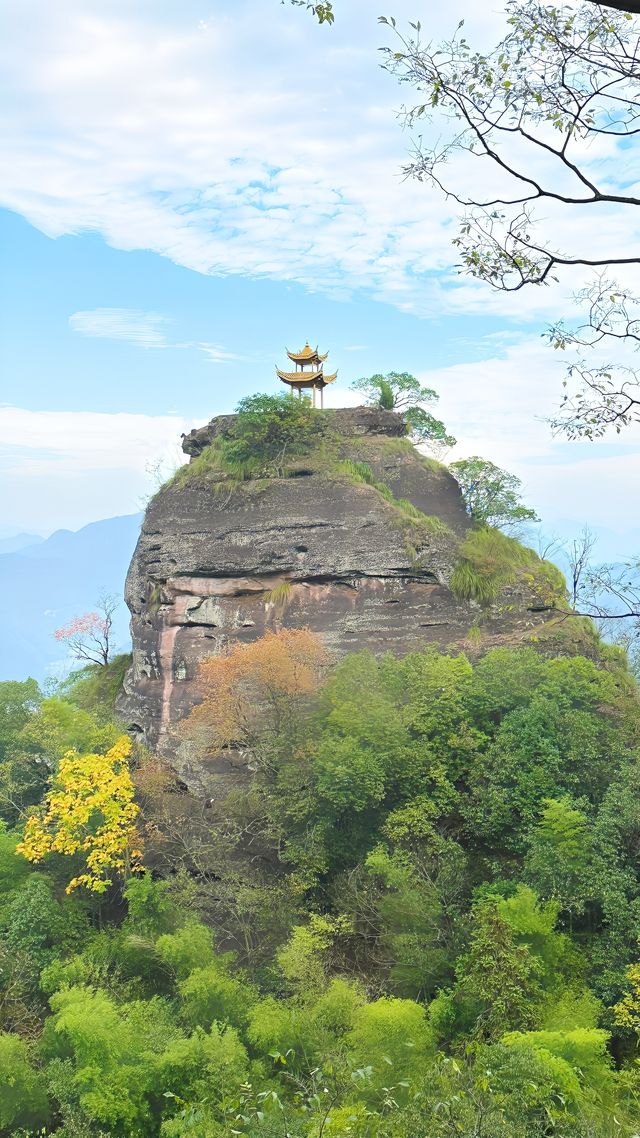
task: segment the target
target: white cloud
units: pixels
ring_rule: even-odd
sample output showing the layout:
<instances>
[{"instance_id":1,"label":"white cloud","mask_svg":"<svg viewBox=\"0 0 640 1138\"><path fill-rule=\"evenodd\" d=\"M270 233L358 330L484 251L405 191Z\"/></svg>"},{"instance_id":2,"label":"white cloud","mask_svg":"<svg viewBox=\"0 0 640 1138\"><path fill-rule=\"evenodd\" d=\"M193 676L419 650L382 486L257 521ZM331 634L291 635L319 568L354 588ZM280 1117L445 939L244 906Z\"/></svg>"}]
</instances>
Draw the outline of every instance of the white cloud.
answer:
<instances>
[{"instance_id":1,"label":"white cloud","mask_svg":"<svg viewBox=\"0 0 640 1138\"><path fill-rule=\"evenodd\" d=\"M93 310L75 312L69 318L69 324L72 330L84 336L128 341L145 348L163 348L167 346L164 328L169 322L167 318L159 314L123 308L98 308Z\"/></svg>"},{"instance_id":2,"label":"white cloud","mask_svg":"<svg viewBox=\"0 0 640 1138\"><path fill-rule=\"evenodd\" d=\"M563 526L573 521L578 527L588 520L591 525L628 533L631 487L640 476L640 423L628 427L621 443L606 439L580 444L553 437L546 416L558 405L563 361L538 338L488 337L495 351L484 360L421 372L420 380L441 394L436 410L459 441L447 460L478 454L519 475L527 502L536 508L546 527Z\"/></svg>"},{"instance_id":3,"label":"white cloud","mask_svg":"<svg viewBox=\"0 0 640 1138\"><path fill-rule=\"evenodd\" d=\"M557 300L550 290L505 296L451 275L455 209L437 194L399 177L409 143L394 115L404 93L380 68L377 50L392 34L378 25L369 0L349 0L332 28L319 28L307 14L271 0L268 15L263 0L241 0L217 5L216 16L203 18L200 2L189 0L180 5L130 5L117 0L105 7L96 0L66 0L63 19L56 6L28 0L9 11L0 53L13 110L0 162L0 200L52 236L93 229L119 249L150 249L200 273L240 273L291 281L341 297L359 287L403 310L429 316L446 311L496 312L519 318L557 311ZM499 35L503 15L467 0L429 13L429 35L448 34L463 15L470 33L490 43ZM630 233L612 212L600 211L595 239L602 244L612 236L629 243ZM395 0L399 25L415 16L415 0ZM459 176L466 184L479 175L476 159L459 162ZM615 156L592 155L615 176ZM565 234L584 224L563 222Z\"/></svg>"},{"instance_id":4,"label":"white cloud","mask_svg":"<svg viewBox=\"0 0 640 1138\"><path fill-rule=\"evenodd\" d=\"M209 344L202 342L195 345L198 349L204 353L207 357L208 362L215 364L237 361L242 358L238 355L227 351L219 345Z\"/></svg>"},{"instance_id":5,"label":"white cloud","mask_svg":"<svg viewBox=\"0 0 640 1138\"><path fill-rule=\"evenodd\" d=\"M88 337L121 340L135 344L145 349L195 349L205 354L207 361L216 364L239 360L241 357L227 350L221 346L204 342L173 342L167 339L164 329L173 322L168 317L155 313L122 308L98 308L72 314L69 318L69 324L72 330Z\"/></svg>"},{"instance_id":6,"label":"white cloud","mask_svg":"<svg viewBox=\"0 0 640 1138\"><path fill-rule=\"evenodd\" d=\"M180 448L180 434L191 429L194 423L175 415L105 414L88 412L32 411L16 407L0 406L0 479L3 484L3 521L10 525L47 532L60 527L75 529L97 518L135 512L154 489L154 468L166 476L186 459Z\"/></svg>"}]
</instances>

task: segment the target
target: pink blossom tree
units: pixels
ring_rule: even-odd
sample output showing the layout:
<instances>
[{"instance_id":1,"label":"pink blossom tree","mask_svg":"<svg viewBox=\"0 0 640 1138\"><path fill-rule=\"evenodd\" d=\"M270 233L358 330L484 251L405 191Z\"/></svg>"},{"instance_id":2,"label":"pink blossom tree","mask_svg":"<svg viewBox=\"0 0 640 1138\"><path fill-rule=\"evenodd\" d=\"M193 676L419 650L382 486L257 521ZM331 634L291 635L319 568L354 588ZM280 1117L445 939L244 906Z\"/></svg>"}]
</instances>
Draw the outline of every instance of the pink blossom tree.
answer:
<instances>
[{"instance_id":1,"label":"pink blossom tree","mask_svg":"<svg viewBox=\"0 0 640 1138\"><path fill-rule=\"evenodd\" d=\"M118 600L112 595L105 595L99 599L97 611L85 613L75 617L66 625L54 631L55 640L65 642L76 659L103 666L108 664L113 650L112 635L113 615L118 606Z\"/></svg>"}]
</instances>

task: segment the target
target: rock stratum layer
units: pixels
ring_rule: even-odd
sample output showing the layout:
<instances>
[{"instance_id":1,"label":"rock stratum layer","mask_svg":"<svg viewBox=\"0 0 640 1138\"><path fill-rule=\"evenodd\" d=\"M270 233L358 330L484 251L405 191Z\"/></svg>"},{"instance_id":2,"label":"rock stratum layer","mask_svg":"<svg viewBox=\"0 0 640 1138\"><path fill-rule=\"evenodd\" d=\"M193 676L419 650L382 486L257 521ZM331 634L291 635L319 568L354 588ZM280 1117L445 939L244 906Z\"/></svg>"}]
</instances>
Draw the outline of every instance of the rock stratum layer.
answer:
<instances>
[{"instance_id":1,"label":"rock stratum layer","mask_svg":"<svg viewBox=\"0 0 640 1138\"><path fill-rule=\"evenodd\" d=\"M152 747L172 756L177 748L172 729L198 700L197 675L199 661L236 643L246 643L277 627L310 627L335 654L362 649L403 653L436 643L442 646L463 645L481 610L474 602L457 600L446 585L469 524L457 484L444 468L423 457L404 437L404 420L394 413L362 409L326 412L339 457L300 459L281 476L241 483L198 467L199 458L228 428L232 418L221 417L186 437L183 446L193 462L155 496L148 508L126 582L126 600L131 612L133 659L119 708L128 725ZM532 629L545 617L519 595L497 615L484 615L484 637ZM375 486L349 474L349 463L364 463L394 496L390 501ZM407 502L436 522L425 526L407 513Z\"/></svg>"}]
</instances>

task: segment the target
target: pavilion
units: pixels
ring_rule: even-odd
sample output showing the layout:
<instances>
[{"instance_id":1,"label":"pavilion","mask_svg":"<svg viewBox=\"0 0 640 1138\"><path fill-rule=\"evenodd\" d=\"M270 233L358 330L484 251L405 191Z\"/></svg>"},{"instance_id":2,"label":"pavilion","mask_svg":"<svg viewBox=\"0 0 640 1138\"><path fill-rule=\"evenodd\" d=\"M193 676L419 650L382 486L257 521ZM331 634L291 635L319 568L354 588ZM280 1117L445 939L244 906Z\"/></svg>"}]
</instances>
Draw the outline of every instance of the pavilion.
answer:
<instances>
[{"instance_id":1,"label":"pavilion","mask_svg":"<svg viewBox=\"0 0 640 1138\"><path fill-rule=\"evenodd\" d=\"M323 392L326 385L335 381L338 373L324 374L323 365L329 353L320 354L317 348L312 348L307 341L302 349L298 352L291 352L287 349L288 358L295 364L295 371L291 372L283 371L276 367L277 375L282 381L290 386L292 390L297 389L301 398L303 389L311 389L313 405L316 408L316 392L320 391L320 407L323 408Z\"/></svg>"}]
</instances>

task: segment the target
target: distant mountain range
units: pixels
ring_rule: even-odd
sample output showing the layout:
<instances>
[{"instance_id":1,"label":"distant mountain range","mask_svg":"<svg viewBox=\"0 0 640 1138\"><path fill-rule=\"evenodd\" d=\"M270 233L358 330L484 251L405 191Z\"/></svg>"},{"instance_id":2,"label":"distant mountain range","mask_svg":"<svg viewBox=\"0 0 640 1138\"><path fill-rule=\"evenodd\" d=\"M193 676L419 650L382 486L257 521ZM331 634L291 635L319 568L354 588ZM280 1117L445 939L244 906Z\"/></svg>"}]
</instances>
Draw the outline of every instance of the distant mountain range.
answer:
<instances>
[{"instance_id":1,"label":"distant mountain range","mask_svg":"<svg viewBox=\"0 0 640 1138\"><path fill-rule=\"evenodd\" d=\"M0 538L0 554L17 552L23 549L36 544L42 543L45 539L38 535L27 533L19 533L11 536Z\"/></svg>"},{"instance_id":2,"label":"distant mountain range","mask_svg":"<svg viewBox=\"0 0 640 1138\"><path fill-rule=\"evenodd\" d=\"M0 680L23 679L30 675L41 681L49 675L63 674L65 670L65 647L54 640L53 632L75 616L94 609L101 594L110 593L122 597L125 577L140 529L142 513L93 522L76 532L61 530L44 539L26 533L0 538ZM130 647L128 624L129 614L123 601L114 618L114 632L118 650L125 651Z\"/></svg>"}]
</instances>

